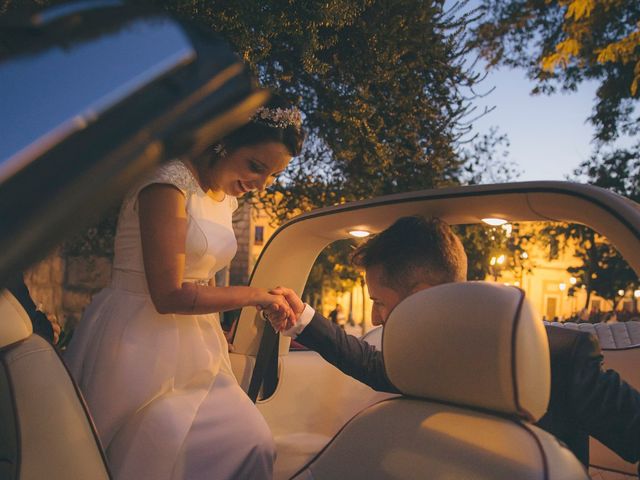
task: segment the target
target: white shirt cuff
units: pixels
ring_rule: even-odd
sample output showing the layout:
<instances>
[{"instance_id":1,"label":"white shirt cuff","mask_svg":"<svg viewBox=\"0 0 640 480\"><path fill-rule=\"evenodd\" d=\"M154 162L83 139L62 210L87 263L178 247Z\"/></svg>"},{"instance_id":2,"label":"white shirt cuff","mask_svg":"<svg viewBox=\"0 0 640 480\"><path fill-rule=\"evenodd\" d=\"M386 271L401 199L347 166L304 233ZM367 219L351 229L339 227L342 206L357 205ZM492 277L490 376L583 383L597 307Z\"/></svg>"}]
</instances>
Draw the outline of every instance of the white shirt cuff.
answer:
<instances>
[{"instance_id":1,"label":"white shirt cuff","mask_svg":"<svg viewBox=\"0 0 640 480\"><path fill-rule=\"evenodd\" d=\"M290 337L294 339L301 333L310 322L315 314L315 310L309 305L305 303L305 308L294 326L286 330L282 331L282 335Z\"/></svg>"}]
</instances>

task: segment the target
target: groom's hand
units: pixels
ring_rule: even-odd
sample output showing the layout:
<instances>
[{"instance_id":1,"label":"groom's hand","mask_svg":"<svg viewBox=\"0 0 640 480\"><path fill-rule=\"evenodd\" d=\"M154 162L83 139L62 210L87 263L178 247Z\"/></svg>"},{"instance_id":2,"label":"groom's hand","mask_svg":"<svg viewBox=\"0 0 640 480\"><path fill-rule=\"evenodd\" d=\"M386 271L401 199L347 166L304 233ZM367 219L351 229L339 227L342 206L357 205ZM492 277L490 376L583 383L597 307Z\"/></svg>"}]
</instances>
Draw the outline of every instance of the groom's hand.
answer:
<instances>
[{"instance_id":1,"label":"groom's hand","mask_svg":"<svg viewBox=\"0 0 640 480\"><path fill-rule=\"evenodd\" d=\"M279 332L288 329L293 323L294 314L288 305L287 305L286 309L279 305L274 303L273 303L261 308L263 317L270 323L275 331Z\"/></svg>"},{"instance_id":2,"label":"groom's hand","mask_svg":"<svg viewBox=\"0 0 640 480\"><path fill-rule=\"evenodd\" d=\"M283 296L289 305L295 316L294 322L290 325L293 326L298 320L300 316L303 312L305 308L305 305L297 294L291 289L284 287L278 287L269 291L270 293Z\"/></svg>"}]
</instances>

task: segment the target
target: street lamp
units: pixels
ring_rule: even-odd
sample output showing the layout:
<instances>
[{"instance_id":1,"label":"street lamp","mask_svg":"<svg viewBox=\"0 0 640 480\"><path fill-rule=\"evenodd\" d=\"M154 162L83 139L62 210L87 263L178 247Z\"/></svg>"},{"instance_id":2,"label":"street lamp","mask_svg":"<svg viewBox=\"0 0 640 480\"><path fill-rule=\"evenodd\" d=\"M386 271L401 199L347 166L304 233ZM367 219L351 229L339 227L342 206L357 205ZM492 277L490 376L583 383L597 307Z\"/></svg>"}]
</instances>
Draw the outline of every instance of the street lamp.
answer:
<instances>
[{"instance_id":1,"label":"street lamp","mask_svg":"<svg viewBox=\"0 0 640 480\"><path fill-rule=\"evenodd\" d=\"M563 319L564 317L564 293L567 287L566 283L562 282L558 284L558 287L561 292L560 311L560 318Z\"/></svg>"},{"instance_id":2,"label":"street lamp","mask_svg":"<svg viewBox=\"0 0 640 480\"><path fill-rule=\"evenodd\" d=\"M506 258L504 254L500 254L499 256L492 256L490 260L490 269L494 279L497 283L498 276L500 275L500 271L504 263Z\"/></svg>"}]
</instances>

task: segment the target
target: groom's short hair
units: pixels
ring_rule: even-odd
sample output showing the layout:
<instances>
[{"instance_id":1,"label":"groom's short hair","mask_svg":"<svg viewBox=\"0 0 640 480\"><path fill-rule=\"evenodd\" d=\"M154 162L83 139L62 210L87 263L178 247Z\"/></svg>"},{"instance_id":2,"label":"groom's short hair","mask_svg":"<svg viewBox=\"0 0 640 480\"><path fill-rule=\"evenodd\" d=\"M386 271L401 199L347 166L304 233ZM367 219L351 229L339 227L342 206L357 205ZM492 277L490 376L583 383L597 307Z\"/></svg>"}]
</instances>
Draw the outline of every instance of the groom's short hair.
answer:
<instances>
[{"instance_id":1,"label":"groom's short hair","mask_svg":"<svg viewBox=\"0 0 640 480\"><path fill-rule=\"evenodd\" d=\"M366 269L375 266L381 266L385 284L390 288L404 294L409 294L418 283L426 283L432 286L447 283L465 281L467 273L467 258L462 243L447 223L436 217L428 219L417 215L400 218L392 225L357 248L352 255L352 261L355 266Z\"/></svg>"}]
</instances>

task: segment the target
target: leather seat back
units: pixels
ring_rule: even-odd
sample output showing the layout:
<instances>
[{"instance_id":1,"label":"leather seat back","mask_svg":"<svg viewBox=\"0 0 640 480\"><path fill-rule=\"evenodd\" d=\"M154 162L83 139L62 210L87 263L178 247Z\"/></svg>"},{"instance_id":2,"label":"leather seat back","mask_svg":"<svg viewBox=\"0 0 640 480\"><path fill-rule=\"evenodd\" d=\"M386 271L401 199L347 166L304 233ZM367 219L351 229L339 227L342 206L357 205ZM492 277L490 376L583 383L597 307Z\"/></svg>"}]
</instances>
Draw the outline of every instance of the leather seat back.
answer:
<instances>
[{"instance_id":1,"label":"leather seat back","mask_svg":"<svg viewBox=\"0 0 640 480\"><path fill-rule=\"evenodd\" d=\"M100 480L109 478L108 469L93 426L83 401L76 387L58 354L49 343L37 335L33 335L30 318L14 297L4 290L0 295L0 423L0 478L27 480L55 479Z\"/></svg>"},{"instance_id":2,"label":"leather seat back","mask_svg":"<svg viewBox=\"0 0 640 480\"><path fill-rule=\"evenodd\" d=\"M404 396L385 400L362 411L343 427L324 450L294 478L328 479L332 478L391 479L427 478L438 479L588 479L586 471L573 454L550 434L532 425L546 411L550 390L550 373L548 344L543 324L519 289L481 282L442 285L418 292L402 301L390 315L383 332L383 352L386 372L390 381Z\"/></svg>"}]
</instances>

